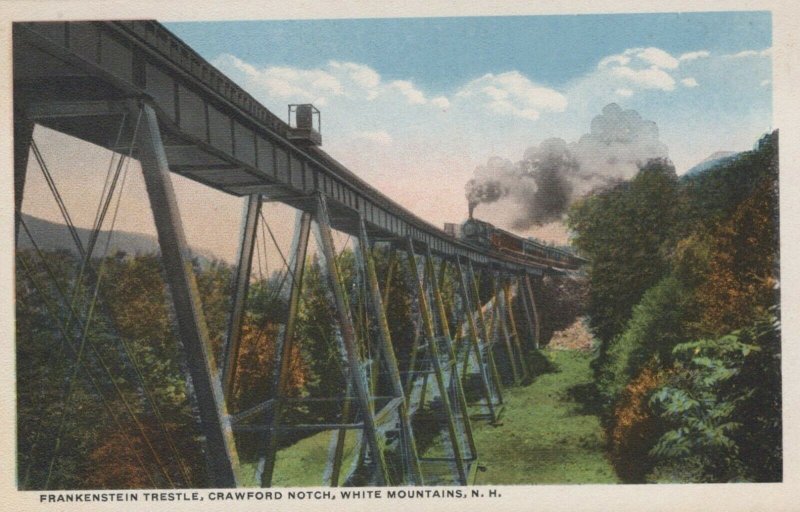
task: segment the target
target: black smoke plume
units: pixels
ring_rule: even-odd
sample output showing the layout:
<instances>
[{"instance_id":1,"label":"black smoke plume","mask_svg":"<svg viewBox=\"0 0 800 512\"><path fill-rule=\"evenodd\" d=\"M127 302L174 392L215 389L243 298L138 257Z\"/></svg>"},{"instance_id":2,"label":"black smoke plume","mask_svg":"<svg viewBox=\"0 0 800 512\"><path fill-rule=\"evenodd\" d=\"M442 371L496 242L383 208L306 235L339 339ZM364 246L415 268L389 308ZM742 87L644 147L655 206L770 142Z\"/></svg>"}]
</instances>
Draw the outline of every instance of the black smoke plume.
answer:
<instances>
[{"instance_id":1,"label":"black smoke plume","mask_svg":"<svg viewBox=\"0 0 800 512\"><path fill-rule=\"evenodd\" d=\"M467 199L469 204L469 217L472 218L474 209L479 203L492 203L510 194L510 186L519 178L514 175L515 171L514 165L510 161L495 157L491 157L485 166L479 166L475 171L475 178L468 181L465 187Z\"/></svg>"},{"instance_id":2,"label":"black smoke plume","mask_svg":"<svg viewBox=\"0 0 800 512\"><path fill-rule=\"evenodd\" d=\"M592 119L590 132L571 144L559 138L546 139L540 145L526 149L521 161L516 163L497 157L490 158L486 165L477 167L473 178L465 185L470 217L479 204L510 200L514 209L513 229L527 229L533 226L561 220L569 207L576 199L590 191L633 177L641 166L652 158L667 158L667 147L659 141L658 129L655 123L644 119L634 110L624 110L615 103L605 106L601 114Z\"/></svg>"}]
</instances>

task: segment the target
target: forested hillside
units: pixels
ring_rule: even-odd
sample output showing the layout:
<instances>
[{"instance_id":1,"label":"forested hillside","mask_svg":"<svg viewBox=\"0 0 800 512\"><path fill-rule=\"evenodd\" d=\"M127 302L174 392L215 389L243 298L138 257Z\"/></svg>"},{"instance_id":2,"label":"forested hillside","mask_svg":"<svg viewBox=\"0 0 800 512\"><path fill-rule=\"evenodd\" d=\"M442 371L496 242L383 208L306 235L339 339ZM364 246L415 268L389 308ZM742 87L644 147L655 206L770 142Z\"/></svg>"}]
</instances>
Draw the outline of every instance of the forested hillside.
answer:
<instances>
[{"instance_id":1,"label":"forested hillside","mask_svg":"<svg viewBox=\"0 0 800 512\"><path fill-rule=\"evenodd\" d=\"M667 160L649 160L632 180L585 197L573 206L568 217L576 246L592 261L588 269L589 291L587 311L592 329L600 343L594 366L597 401L601 404L609 441L610 454L619 475L626 481L722 482L727 481L780 481L782 477L781 424L778 198L778 132L763 137L752 151L742 153L700 173L680 178Z\"/></svg>"},{"instance_id":2,"label":"forested hillside","mask_svg":"<svg viewBox=\"0 0 800 512\"><path fill-rule=\"evenodd\" d=\"M78 257L66 250L46 250L18 249L16 275L17 333L18 481L21 489L203 487L208 485L197 409L192 402L184 350L176 336L160 256L153 254L118 253L92 261L96 272L82 272ZM307 261L288 382L288 396L339 398L347 390L335 338L336 316L319 259L314 255ZM272 387L276 343L286 322L289 275L284 271L255 279L250 286L232 402L228 406L231 413L247 409L274 395ZM233 267L221 261L194 259L194 270L217 363L221 363L223 342L229 314ZM389 272L387 255L378 250L375 254L379 274L388 276L388 319L402 372L406 369L415 332L411 316L410 277L406 266L397 259ZM285 423L329 423L341 420L342 401L328 401L285 406ZM243 463L256 463L263 440L261 433L245 432L236 435L237 450ZM348 248L338 256L338 265L346 283L354 280L355 257ZM365 308L353 293L351 306L361 338L366 339ZM444 295L451 301L454 287L452 276L444 281ZM296 442L300 437L288 434L280 440L282 448Z\"/></svg>"}]
</instances>

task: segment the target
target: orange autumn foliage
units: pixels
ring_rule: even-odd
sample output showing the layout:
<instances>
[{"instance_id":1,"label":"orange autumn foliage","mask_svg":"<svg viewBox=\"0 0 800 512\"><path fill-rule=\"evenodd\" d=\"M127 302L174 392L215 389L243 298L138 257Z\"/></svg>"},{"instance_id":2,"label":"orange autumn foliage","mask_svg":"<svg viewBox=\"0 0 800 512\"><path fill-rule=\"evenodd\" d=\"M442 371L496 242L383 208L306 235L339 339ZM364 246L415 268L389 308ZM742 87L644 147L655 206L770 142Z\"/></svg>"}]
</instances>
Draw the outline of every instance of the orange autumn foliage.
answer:
<instances>
[{"instance_id":1,"label":"orange autumn foliage","mask_svg":"<svg viewBox=\"0 0 800 512\"><path fill-rule=\"evenodd\" d=\"M89 456L91 468L86 478L87 485L91 488L146 488L159 487L197 487L204 476L204 463L198 446L194 446L193 425L183 425L167 424L161 427L156 419L144 414L137 414L138 425L126 415L120 415L125 433L115 428L102 436L102 442L92 450ZM255 405L266 398L273 391L266 386L272 382L272 372L275 356L275 341L280 332L277 324L268 324L262 327L246 321L243 326L242 337L237 369L233 410L240 410ZM296 343L291 352L286 395L297 396L305 385L307 369ZM176 460L170 443L178 444L178 452L182 460ZM155 453L161 458L161 466L155 459Z\"/></svg>"},{"instance_id":2,"label":"orange autumn foliage","mask_svg":"<svg viewBox=\"0 0 800 512\"><path fill-rule=\"evenodd\" d=\"M278 336L282 335L278 324L268 323L262 327L250 321L245 321L242 328L242 335L235 382L234 403L236 409L243 409L255 405L274 393L272 386L276 355L275 349ZM293 343L288 367L289 371L286 392L286 396L298 396L306 384L308 369L302 358L299 343Z\"/></svg>"},{"instance_id":3,"label":"orange autumn foliage","mask_svg":"<svg viewBox=\"0 0 800 512\"><path fill-rule=\"evenodd\" d=\"M656 371L650 365L646 367L627 384L614 411L614 426L610 433L610 450L616 471L626 482L642 482L652 467L648 452L662 433L663 428L658 417L654 414L649 405L650 394L663 383L664 372Z\"/></svg>"},{"instance_id":4,"label":"orange autumn foliage","mask_svg":"<svg viewBox=\"0 0 800 512\"><path fill-rule=\"evenodd\" d=\"M125 432L115 429L106 433L101 444L91 451L88 458L90 468L85 477L86 488L95 489L130 489L181 487L190 488L204 486L205 466L199 445L194 444L185 428L174 424L167 424L160 427L154 417L140 415L138 424L128 420L124 425ZM178 453L176 457L173 445Z\"/></svg>"},{"instance_id":5,"label":"orange autumn foliage","mask_svg":"<svg viewBox=\"0 0 800 512\"><path fill-rule=\"evenodd\" d=\"M707 273L704 282L697 288L696 299L700 309L700 327L706 334L720 335L750 324L766 315L769 307L776 303L778 272L778 253L777 196L774 183L768 180L737 208L732 218L718 226L714 236Z\"/></svg>"}]
</instances>

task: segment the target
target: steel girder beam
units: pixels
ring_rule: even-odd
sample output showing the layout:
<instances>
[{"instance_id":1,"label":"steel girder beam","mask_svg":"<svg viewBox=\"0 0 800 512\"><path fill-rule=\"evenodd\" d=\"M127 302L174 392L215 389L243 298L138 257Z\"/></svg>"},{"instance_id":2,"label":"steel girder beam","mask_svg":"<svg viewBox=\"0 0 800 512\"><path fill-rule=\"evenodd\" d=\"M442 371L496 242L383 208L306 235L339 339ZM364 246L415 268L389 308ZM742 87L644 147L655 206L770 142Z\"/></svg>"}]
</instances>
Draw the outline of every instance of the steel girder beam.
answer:
<instances>
[{"instance_id":1,"label":"steel girder beam","mask_svg":"<svg viewBox=\"0 0 800 512\"><path fill-rule=\"evenodd\" d=\"M533 288L530 277L527 273L524 278L524 287L527 294L528 300L532 314L534 325L533 336L533 343L536 350L540 349L540 335L541 331L540 326L540 318L537 307Z\"/></svg>"},{"instance_id":2,"label":"steel girder beam","mask_svg":"<svg viewBox=\"0 0 800 512\"><path fill-rule=\"evenodd\" d=\"M496 281L495 274L491 274L490 278L492 285L492 289L493 297L487 302L487 306L491 305L491 312L488 316L484 311L484 317L489 335L486 345L490 353L494 354L494 348L499 342L501 335L501 323L497 321L500 317L499 310L500 303L497 297ZM476 276L476 284L477 282L477 274ZM499 379L499 371L498 373L498 381Z\"/></svg>"},{"instance_id":3,"label":"steel girder beam","mask_svg":"<svg viewBox=\"0 0 800 512\"><path fill-rule=\"evenodd\" d=\"M408 264L413 284L416 290L416 299L423 326L423 331L432 363L436 382L442 402L447 425L448 434L460 483L465 486L469 477L463 456L452 405L441 365L438 343L435 333L432 311L429 304L424 283L420 274L415 253L413 240L409 237L407 241L407 250ZM456 361L449 359L452 372L456 367Z\"/></svg>"},{"instance_id":4,"label":"steel girder beam","mask_svg":"<svg viewBox=\"0 0 800 512\"><path fill-rule=\"evenodd\" d=\"M453 343L454 356L458 361L462 348L462 342L468 338L464 333L463 327L466 322L464 316L465 308L460 308L454 297L452 304L450 304L450 311L456 324L455 333L452 329L446 316L443 323L449 334ZM446 274L448 270L448 258L441 258L438 279L439 290L443 290L446 282ZM464 368L461 375L462 381L467 371L467 366L469 354L467 351ZM458 293L459 286L456 281L454 293ZM467 350L469 350L469 341L466 341L467 345Z\"/></svg>"},{"instance_id":5,"label":"steel girder beam","mask_svg":"<svg viewBox=\"0 0 800 512\"><path fill-rule=\"evenodd\" d=\"M496 332L498 336L502 336L511 371L514 384L517 385L520 383L520 372L517 368L517 363L512 344L511 337L509 333L510 329L507 322L507 315L511 308L507 305L506 286L503 276L493 275L494 286L495 316L492 322L497 324Z\"/></svg>"},{"instance_id":6,"label":"steel girder beam","mask_svg":"<svg viewBox=\"0 0 800 512\"><path fill-rule=\"evenodd\" d=\"M513 296L511 290L513 284L507 280L504 290L504 297L509 317L509 323L514 346L517 350L520 365L522 370L522 376L526 381L530 378L530 374L525 356L523 351L517 326L517 322L514 315ZM518 292L518 297L520 297L519 293L520 291L519 283L515 281L513 286Z\"/></svg>"},{"instance_id":7,"label":"steel girder beam","mask_svg":"<svg viewBox=\"0 0 800 512\"><path fill-rule=\"evenodd\" d=\"M487 360L487 365L491 376L491 380L494 385L494 390L497 396L498 404L503 404L502 386L490 345L490 334L483 310L480 301L480 296L477 277L471 259L467 263L468 278L474 297L480 327L484 335L485 345L485 356Z\"/></svg>"},{"instance_id":8,"label":"steel girder beam","mask_svg":"<svg viewBox=\"0 0 800 512\"><path fill-rule=\"evenodd\" d=\"M431 276L424 258L422 258L422 286L425 292L427 302L431 312L431 318L434 318L432 303L433 303L432 293L430 289L430 284ZM424 407L429 381L430 374L426 371L423 375L423 379L422 384L419 401L419 408ZM419 316L419 320L418 329L416 335L417 340L428 339L424 334L425 326L424 317L418 308ZM422 349L427 349L429 358L431 350L426 342ZM412 285L412 290L416 290L416 285ZM435 321L433 323L435 332L436 326ZM419 351L414 352L415 357ZM411 368L416 368L413 364Z\"/></svg>"},{"instance_id":9,"label":"steel girder beam","mask_svg":"<svg viewBox=\"0 0 800 512\"><path fill-rule=\"evenodd\" d=\"M449 358L453 365L448 386L453 392L463 418L464 431L471 459L477 459L477 451L473 435L469 414L468 406L461 379L458 372L458 360L453 340L451 336L446 307L441 289L444 278L444 265L440 274L437 278L432 254L429 247L426 247L426 261L431 277L432 289L438 312L439 322L442 334L445 338L448 349Z\"/></svg>"},{"instance_id":10,"label":"steel girder beam","mask_svg":"<svg viewBox=\"0 0 800 512\"><path fill-rule=\"evenodd\" d=\"M336 261L336 255L326 201L324 195L319 194L315 215L316 225L315 233L318 245L322 251L325 261L329 286L338 315L339 323L339 331L336 336L339 347L350 373L349 377L357 397L364 424L364 434L367 439L376 468L376 474L379 484L385 485L389 484L388 472L381 445L379 441L374 415L374 411L359 355L355 331L348 302Z\"/></svg>"},{"instance_id":11,"label":"steel girder beam","mask_svg":"<svg viewBox=\"0 0 800 512\"><path fill-rule=\"evenodd\" d=\"M248 199L244 212L240 239L237 268L233 279L233 294L227 332L227 340L224 348L223 371L223 387L227 404L233 404L234 388L242 330L242 323L244 315L250 279L253 254L257 236L256 235L262 202L260 195L251 195Z\"/></svg>"},{"instance_id":12,"label":"steel girder beam","mask_svg":"<svg viewBox=\"0 0 800 512\"><path fill-rule=\"evenodd\" d=\"M421 310L418 306L416 310L417 321L414 324L414 340L411 348L409 361L407 369L407 377L405 385L406 389L406 394L411 402L413 397L412 393L415 383L415 377L418 354L427 347L422 343L423 335L423 322ZM423 381L422 390L420 396L420 406L424 405L425 391L427 384L427 374ZM406 284L411 287L412 300L417 294L418 283L411 282ZM425 270L422 275L422 288L426 290L427 284L427 273ZM413 402L409 404L411 410L415 410ZM399 250L409 250L407 248Z\"/></svg>"},{"instance_id":13,"label":"steel girder beam","mask_svg":"<svg viewBox=\"0 0 800 512\"><path fill-rule=\"evenodd\" d=\"M526 327L529 334L527 341L523 346L526 353L528 353L532 346L535 348L533 341L535 337L535 325L533 317L533 312L530 303L529 295L528 295L525 275L519 275L517 278L517 283L518 295L522 302L522 309L524 314Z\"/></svg>"},{"instance_id":14,"label":"steel girder beam","mask_svg":"<svg viewBox=\"0 0 800 512\"><path fill-rule=\"evenodd\" d=\"M460 260L456 260L456 269L458 273L459 286L461 290L461 298L467 322L469 343L466 346L464 358L464 376L465 378L469 370L469 360L470 354L474 354L476 363L481 381L481 387L486 403L486 407L489 411L490 421L494 422L497 418L497 413L486 366L484 363L481 350L481 336L475 316L480 306L475 306L474 301L471 295L471 289L467 281L467 275L462 265Z\"/></svg>"},{"instance_id":15,"label":"steel girder beam","mask_svg":"<svg viewBox=\"0 0 800 512\"><path fill-rule=\"evenodd\" d=\"M365 268L361 260L361 249L358 242L360 238L360 227L356 225L353 251L355 263L355 272L352 283L342 282L343 289L350 290L349 300L356 338L359 342L361 350L363 350L362 365L371 402L376 395L377 375L375 359L371 357L373 341L368 329L370 324L367 319L366 305L367 297ZM356 430L355 449L356 454L352 459L350 466L344 477L345 484L357 472L360 467L369 467L370 462L369 443L365 442L364 430ZM332 485L338 486L344 455L346 433L345 429L340 429L332 438L331 445L334 455L330 474ZM349 398L345 405L345 418L349 416L352 404ZM348 380L348 388L347 397L351 396L352 383ZM377 412L376 414L376 430L378 429ZM387 485L391 484L391 480L387 480Z\"/></svg>"},{"instance_id":16,"label":"steel girder beam","mask_svg":"<svg viewBox=\"0 0 800 512\"><path fill-rule=\"evenodd\" d=\"M489 370L483 360L481 348L481 337L475 317L476 311L480 313L480 305L476 306L471 294L471 288L468 283L468 277L460 260L456 260L456 265L464 312L467 320L469 343L466 348L464 371L466 377L470 354L474 353L480 378L482 391L491 422L495 422L498 417L496 406L490 383ZM485 330L483 340L487 339Z\"/></svg>"},{"instance_id":17,"label":"steel girder beam","mask_svg":"<svg viewBox=\"0 0 800 512\"><path fill-rule=\"evenodd\" d=\"M146 103L130 106L135 118L138 114L138 108L142 108L143 120L138 131L139 158L158 236L166 279L169 286L178 326L178 333L186 351L188 365L199 410L202 430L206 439L206 451L210 485L221 488L236 487L238 483L238 457L222 388L212 348L210 342L187 243L185 237L155 111Z\"/></svg>"},{"instance_id":18,"label":"steel girder beam","mask_svg":"<svg viewBox=\"0 0 800 512\"><path fill-rule=\"evenodd\" d=\"M420 468L416 444L410 419L408 415L408 399L404 392L398 365L395 354L388 322L386 318L384 300L381 294L374 262L371 252L364 220L361 216L359 220L360 234L358 242L357 261L365 276L368 287L368 295L367 300L371 314L376 319L378 326L378 338L380 350L387 368L393 394L397 397L402 397L404 402L400 407L399 411L401 424L401 441L407 482L420 485L424 484L422 473ZM387 271L389 280L392 274ZM389 287L387 283L387 294Z\"/></svg>"},{"instance_id":19,"label":"steel girder beam","mask_svg":"<svg viewBox=\"0 0 800 512\"><path fill-rule=\"evenodd\" d=\"M324 484L334 487L338 487L343 460L347 428L339 425L333 434L329 448L329 454L323 478ZM352 371L345 370L347 384L342 411L342 422L348 421L351 414L352 403L353 379L358 378L358 374L354 375ZM362 425L362 432L366 426Z\"/></svg>"},{"instance_id":20,"label":"steel girder beam","mask_svg":"<svg viewBox=\"0 0 800 512\"><path fill-rule=\"evenodd\" d=\"M397 262L396 255L395 251L390 249L388 256L386 277L385 284L382 296L382 301L384 308L388 305L389 301L389 295L390 293L392 280L394 276L394 273Z\"/></svg>"},{"instance_id":21,"label":"steel girder beam","mask_svg":"<svg viewBox=\"0 0 800 512\"><path fill-rule=\"evenodd\" d=\"M307 213L298 213L298 217L293 244L294 266L291 275L292 280L289 301L289 311L283 334L275 348L276 359L273 377L273 386L275 403L266 415L266 423L268 427L257 474L257 479L262 487L271 487L277 450L278 436L282 411L282 401L288 382L290 361L302 288L311 224L311 215ZM248 207L248 221L250 211Z\"/></svg>"},{"instance_id":22,"label":"steel girder beam","mask_svg":"<svg viewBox=\"0 0 800 512\"><path fill-rule=\"evenodd\" d=\"M455 272L455 284L454 297L451 306L456 325L455 333L453 335L456 359L460 358L463 350L464 356L463 368L461 374L462 383L465 378L469 368L469 359L472 348L472 341L469 334L471 330L469 326L470 310L467 304L467 298L463 297L461 282L461 274L459 274L458 266L446 258L442 258L440 268L440 288L443 287L445 273L447 272L448 264L452 265ZM456 300L456 296L459 296L459 300Z\"/></svg>"},{"instance_id":23,"label":"steel girder beam","mask_svg":"<svg viewBox=\"0 0 800 512\"><path fill-rule=\"evenodd\" d=\"M27 116L33 120L43 119L43 120L63 118L96 117L101 116L116 115L121 116L127 113L126 105L122 102L114 100L102 100L98 101L60 101L38 102L30 104L26 110Z\"/></svg>"},{"instance_id":24,"label":"steel girder beam","mask_svg":"<svg viewBox=\"0 0 800 512\"><path fill-rule=\"evenodd\" d=\"M14 184L15 206L15 240L17 239L19 227L19 221L22 214L22 206L30 145L34 128L34 122L21 111L15 111L14 120Z\"/></svg>"}]
</instances>

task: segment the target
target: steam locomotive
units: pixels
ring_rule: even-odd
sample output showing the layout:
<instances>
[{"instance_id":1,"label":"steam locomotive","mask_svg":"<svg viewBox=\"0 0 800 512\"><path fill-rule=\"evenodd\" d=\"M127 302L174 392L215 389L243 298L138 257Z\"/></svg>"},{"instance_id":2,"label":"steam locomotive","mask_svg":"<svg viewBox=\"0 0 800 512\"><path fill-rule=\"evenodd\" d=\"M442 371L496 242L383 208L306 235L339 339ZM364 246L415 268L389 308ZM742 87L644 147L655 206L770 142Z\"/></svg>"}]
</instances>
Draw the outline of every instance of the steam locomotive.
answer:
<instances>
[{"instance_id":1,"label":"steam locomotive","mask_svg":"<svg viewBox=\"0 0 800 512\"><path fill-rule=\"evenodd\" d=\"M515 255L530 261L551 267L574 270L587 263L585 259L565 250L543 244L535 240L524 238L498 228L489 223L472 218L468 218L461 227L461 238L468 242L481 247L490 248Z\"/></svg>"}]
</instances>

